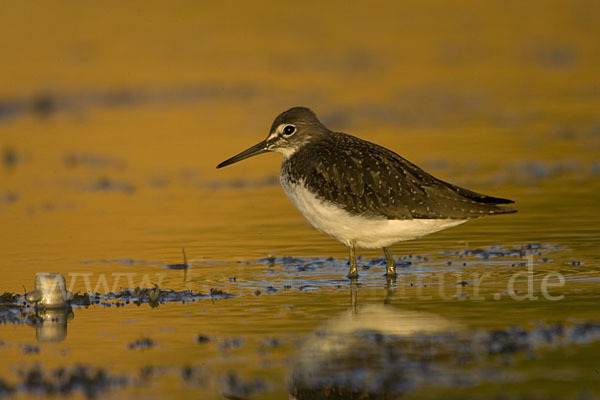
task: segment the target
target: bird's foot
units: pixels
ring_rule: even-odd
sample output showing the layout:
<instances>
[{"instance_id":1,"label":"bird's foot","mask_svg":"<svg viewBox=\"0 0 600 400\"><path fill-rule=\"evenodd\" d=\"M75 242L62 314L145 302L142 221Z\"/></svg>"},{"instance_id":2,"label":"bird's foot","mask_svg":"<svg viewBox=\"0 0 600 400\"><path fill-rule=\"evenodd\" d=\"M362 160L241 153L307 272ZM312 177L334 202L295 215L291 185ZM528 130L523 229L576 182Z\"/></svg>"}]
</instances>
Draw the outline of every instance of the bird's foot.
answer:
<instances>
[{"instance_id":1,"label":"bird's foot","mask_svg":"<svg viewBox=\"0 0 600 400\"><path fill-rule=\"evenodd\" d=\"M395 262L393 265L387 264L386 272L384 276L385 276L389 278L395 278L397 275L396 271L396 267Z\"/></svg>"},{"instance_id":2,"label":"bird's foot","mask_svg":"<svg viewBox=\"0 0 600 400\"><path fill-rule=\"evenodd\" d=\"M385 257L386 257L386 272L385 276L389 278L394 278L397 276L396 271L396 264L395 260L388 250L388 248L384 247L383 249Z\"/></svg>"}]
</instances>

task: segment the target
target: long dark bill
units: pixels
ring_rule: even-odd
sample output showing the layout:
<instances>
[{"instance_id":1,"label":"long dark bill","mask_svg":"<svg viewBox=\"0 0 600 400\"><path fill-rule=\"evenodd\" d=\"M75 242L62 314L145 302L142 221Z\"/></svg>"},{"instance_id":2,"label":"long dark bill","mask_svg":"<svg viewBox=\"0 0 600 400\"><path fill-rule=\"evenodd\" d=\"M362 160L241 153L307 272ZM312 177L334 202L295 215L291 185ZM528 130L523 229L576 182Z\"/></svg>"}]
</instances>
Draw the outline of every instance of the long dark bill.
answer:
<instances>
[{"instance_id":1,"label":"long dark bill","mask_svg":"<svg viewBox=\"0 0 600 400\"><path fill-rule=\"evenodd\" d=\"M266 145L266 140L263 141L232 157L220 163L216 168L221 168L253 156L261 154L267 152Z\"/></svg>"}]
</instances>

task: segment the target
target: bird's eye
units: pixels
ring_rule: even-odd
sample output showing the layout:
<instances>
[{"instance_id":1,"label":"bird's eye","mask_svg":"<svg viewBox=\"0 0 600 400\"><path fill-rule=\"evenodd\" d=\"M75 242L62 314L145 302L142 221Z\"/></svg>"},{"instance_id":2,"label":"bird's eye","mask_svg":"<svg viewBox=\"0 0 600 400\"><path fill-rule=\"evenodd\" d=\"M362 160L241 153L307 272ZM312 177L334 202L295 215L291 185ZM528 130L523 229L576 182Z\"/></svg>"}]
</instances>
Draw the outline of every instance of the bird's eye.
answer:
<instances>
[{"instance_id":1,"label":"bird's eye","mask_svg":"<svg viewBox=\"0 0 600 400\"><path fill-rule=\"evenodd\" d=\"M296 132L296 127L293 125L287 125L283 128L282 132L284 136L290 136Z\"/></svg>"}]
</instances>

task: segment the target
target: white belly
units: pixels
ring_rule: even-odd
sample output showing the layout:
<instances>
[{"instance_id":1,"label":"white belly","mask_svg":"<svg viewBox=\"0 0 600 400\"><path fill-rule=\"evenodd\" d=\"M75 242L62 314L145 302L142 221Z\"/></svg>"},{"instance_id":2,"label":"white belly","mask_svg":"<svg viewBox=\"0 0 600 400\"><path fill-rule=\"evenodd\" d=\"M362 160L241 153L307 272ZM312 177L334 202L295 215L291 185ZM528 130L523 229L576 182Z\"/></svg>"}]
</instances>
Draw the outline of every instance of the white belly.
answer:
<instances>
[{"instance_id":1,"label":"white belly","mask_svg":"<svg viewBox=\"0 0 600 400\"><path fill-rule=\"evenodd\" d=\"M382 218L375 219L352 215L343 209L322 201L314 195L302 184L289 184L282 179L281 183L285 192L295 206L312 225L321 232L325 233L348 246L353 244L357 247L364 248L379 248L386 247L396 242L413 239L464 223L467 220L445 219L428 219L394 220Z\"/></svg>"}]
</instances>

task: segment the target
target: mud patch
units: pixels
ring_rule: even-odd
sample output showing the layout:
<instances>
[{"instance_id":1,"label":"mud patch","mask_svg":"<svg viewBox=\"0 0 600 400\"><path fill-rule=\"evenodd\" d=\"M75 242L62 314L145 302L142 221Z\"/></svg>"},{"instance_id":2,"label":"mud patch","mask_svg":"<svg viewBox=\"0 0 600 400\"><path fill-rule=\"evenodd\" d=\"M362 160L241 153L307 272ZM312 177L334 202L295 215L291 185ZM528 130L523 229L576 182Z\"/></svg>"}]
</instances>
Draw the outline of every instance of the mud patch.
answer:
<instances>
[{"instance_id":1,"label":"mud patch","mask_svg":"<svg viewBox=\"0 0 600 400\"><path fill-rule=\"evenodd\" d=\"M107 307L121 307L133 305L139 306L146 304L153 308L166 303L180 303L184 304L206 299L214 300L231 298L236 296L216 288L211 289L209 294L191 291L180 291L161 289L157 287L142 289L138 287L134 289L125 289L118 292L111 292L104 294L75 293L70 304L72 308L96 306ZM27 303L24 295L5 292L0 297L0 323L7 324L24 324L35 325L43 322L38 313L37 306Z\"/></svg>"},{"instance_id":2,"label":"mud patch","mask_svg":"<svg viewBox=\"0 0 600 400\"><path fill-rule=\"evenodd\" d=\"M474 257L485 260L502 257L524 257L530 255L540 256L549 252L562 250L560 246L544 243L531 243L517 247L509 248L503 246L491 246L481 249L467 249L456 251L442 251L441 254L458 256L459 258L468 257Z\"/></svg>"},{"instance_id":3,"label":"mud patch","mask_svg":"<svg viewBox=\"0 0 600 400\"><path fill-rule=\"evenodd\" d=\"M143 350L150 349L156 346L158 344L152 339L147 337L143 337L141 338L133 341L128 344L127 347L130 350Z\"/></svg>"},{"instance_id":4,"label":"mud patch","mask_svg":"<svg viewBox=\"0 0 600 400\"><path fill-rule=\"evenodd\" d=\"M231 371L221 378L222 393L225 398L230 399L240 399L257 394L266 390L267 386L263 379L245 379L236 372Z\"/></svg>"},{"instance_id":5,"label":"mud patch","mask_svg":"<svg viewBox=\"0 0 600 400\"><path fill-rule=\"evenodd\" d=\"M159 366L147 365L129 374L111 374L107 369L86 365L76 365L72 367L62 367L46 370L39 364L17 371L15 379L11 382L0 377L0 397L11 397L19 395L42 396L73 396L80 395L88 399L93 399L113 396L121 390L131 387L146 388L150 386L156 386L159 380L179 377L179 386L199 388L216 387L225 398L240 399L263 392L273 385L264 379L246 377L237 372L232 370L225 373L213 374L204 366L197 365L175 366Z\"/></svg>"},{"instance_id":6,"label":"mud patch","mask_svg":"<svg viewBox=\"0 0 600 400\"><path fill-rule=\"evenodd\" d=\"M114 192L120 192L126 194L132 194L136 189L134 185L130 183L126 182L117 181L111 178L107 177L101 177L94 182L90 184L84 185L84 189L91 191Z\"/></svg>"},{"instance_id":7,"label":"mud patch","mask_svg":"<svg viewBox=\"0 0 600 400\"><path fill-rule=\"evenodd\" d=\"M341 269L347 269L349 265L348 259L336 259L332 257L304 257L300 258L291 256L275 257L277 256L271 256L256 260L257 263L271 267L276 266L280 266L285 270L308 271L313 271L324 268ZM406 268L411 266L413 262L424 261L429 261L429 258L416 255L409 255L395 258L396 264L398 268ZM357 265L364 269L369 269L375 266L386 266L386 259L383 257L365 260L361 256L357 256Z\"/></svg>"},{"instance_id":8,"label":"mud patch","mask_svg":"<svg viewBox=\"0 0 600 400\"><path fill-rule=\"evenodd\" d=\"M63 367L46 371L39 366L35 366L18 372L18 381L12 384L0 379L0 394L12 396L21 393L40 396L67 396L79 393L88 398L93 399L106 394L113 389L126 387L128 381L126 377L117 375L112 375L104 369L82 365L78 365L70 368Z\"/></svg>"}]
</instances>

